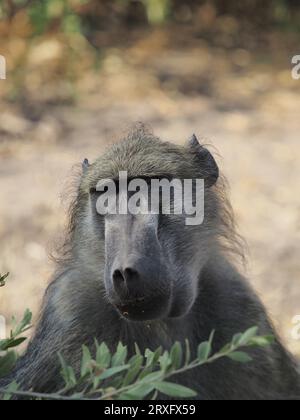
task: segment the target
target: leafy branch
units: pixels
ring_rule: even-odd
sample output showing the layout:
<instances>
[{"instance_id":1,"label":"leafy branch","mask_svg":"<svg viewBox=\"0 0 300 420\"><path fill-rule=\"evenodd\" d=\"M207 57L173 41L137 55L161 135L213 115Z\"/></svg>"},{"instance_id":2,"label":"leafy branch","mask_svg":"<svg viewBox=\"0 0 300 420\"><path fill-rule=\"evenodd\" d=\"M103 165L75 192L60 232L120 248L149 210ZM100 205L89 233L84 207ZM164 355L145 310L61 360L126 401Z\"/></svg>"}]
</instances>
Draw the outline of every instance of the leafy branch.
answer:
<instances>
[{"instance_id":1,"label":"leafy branch","mask_svg":"<svg viewBox=\"0 0 300 420\"><path fill-rule=\"evenodd\" d=\"M214 332L210 335L209 339L198 346L196 359L192 359L190 347L187 339L184 346L177 341L169 352L160 348L153 352L148 349L142 354L137 345L134 357L128 358L128 348L120 342L115 353L111 352L106 344L95 341L95 351L93 355L86 346L82 346L82 357L80 373L76 373L72 366L68 365L62 355L58 355L61 367L61 374L65 384L59 392L49 394L30 392L20 390L18 384L14 382L6 389L0 389L0 394L4 395L3 399L7 400L14 396L18 396L29 399L50 400L87 400L91 399L104 400L127 400L156 399L159 393L169 397L180 398L192 398L196 396L195 391L172 381L174 377L183 373L217 361L223 358L228 358L235 362L242 363L249 363L253 360L245 350L252 347L264 347L270 345L274 340L274 336L258 336L258 327L253 327L245 332L235 335L230 342L217 353L213 353ZM27 309L21 322L17 323L13 318L13 327L8 338L0 341L0 378L10 374L18 358L18 354L13 349L22 344L26 339L23 335L31 327L32 313ZM8 275L0 276L0 284L3 285Z\"/></svg>"},{"instance_id":2,"label":"leafy branch","mask_svg":"<svg viewBox=\"0 0 300 420\"><path fill-rule=\"evenodd\" d=\"M0 340L0 378L5 376L9 374L13 368L18 358L17 353L13 350L10 349L20 346L26 339L23 335L30 327L32 317L32 313L27 309L21 322L17 324L16 320L13 317L13 328L10 332L9 338Z\"/></svg>"},{"instance_id":3,"label":"leafy branch","mask_svg":"<svg viewBox=\"0 0 300 420\"><path fill-rule=\"evenodd\" d=\"M258 336L258 327L253 327L243 333L235 335L230 343L213 355L212 348L214 333L212 333L208 341L202 343L198 346L197 357L192 360L191 353L188 341L183 345L178 342L175 343L170 351L163 351L161 347L154 352L147 349L143 355L136 345L136 354L128 360L128 351L126 346L119 343L116 353L112 354L105 343L99 344L96 340L95 345L96 350L94 358L87 346L83 346L82 353L81 369L79 374L76 374L74 369L66 363L63 357L59 355L61 367L61 373L65 383L64 389L52 394L43 394L18 390L15 383L8 389L0 391L6 394L6 399L11 395L20 396L31 399L56 400L87 400L91 399L104 400L127 400L156 399L159 393L169 397L182 398L192 398L196 396L195 391L176 383L169 382L174 376L216 361L223 358L228 358L235 362L248 363L253 359L245 352L245 348L269 346L274 340L272 336Z\"/></svg>"}]
</instances>

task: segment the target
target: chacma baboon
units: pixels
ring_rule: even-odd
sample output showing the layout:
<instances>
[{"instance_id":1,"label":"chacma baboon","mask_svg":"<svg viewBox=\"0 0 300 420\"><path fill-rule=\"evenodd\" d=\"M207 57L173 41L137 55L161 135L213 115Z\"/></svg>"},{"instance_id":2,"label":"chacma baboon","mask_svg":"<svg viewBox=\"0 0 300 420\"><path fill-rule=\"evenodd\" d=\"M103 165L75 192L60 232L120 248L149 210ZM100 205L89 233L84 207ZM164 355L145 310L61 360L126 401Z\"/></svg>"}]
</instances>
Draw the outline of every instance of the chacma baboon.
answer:
<instances>
[{"instance_id":1,"label":"chacma baboon","mask_svg":"<svg viewBox=\"0 0 300 420\"><path fill-rule=\"evenodd\" d=\"M232 212L225 193L225 185L212 154L193 137L187 146L183 147L160 141L142 126L138 126L121 142L113 146L92 165L85 160L77 197L72 207L70 227L64 254L59 263L57 272L45 295L41 317L34 336L23 358L19 361L13 375L0 383L2 387L14 378L22 389L49 393L63 387L57 353L61 353L70 364L79 369L82 343L92 347L95 338L100 342L105 341L113 351L121 340L133 354L135 342L142 349L170 348L174 342L189 340L193 354L200 342L207 340L212 330L216 331L214 349L218 350L231 340L232 336L255 325L261 334L275 334L262 303L231 261L232 253L241 253L241 244L235 230ZM277 339L270 347L251 350L254 361L241 365L226 359L181 375L175 380L198 391L198 399L287 399L300 397L300 382L295 361ZM102 217L96 210L96 201L99 194L96 187L99 180L110 179L117 181L120 171L127 171L129 178L158 179L205 179L205 222L198 226L186 226L182 214L161 214L153 216L113 214Z\"/></svg>"}]
</instances>

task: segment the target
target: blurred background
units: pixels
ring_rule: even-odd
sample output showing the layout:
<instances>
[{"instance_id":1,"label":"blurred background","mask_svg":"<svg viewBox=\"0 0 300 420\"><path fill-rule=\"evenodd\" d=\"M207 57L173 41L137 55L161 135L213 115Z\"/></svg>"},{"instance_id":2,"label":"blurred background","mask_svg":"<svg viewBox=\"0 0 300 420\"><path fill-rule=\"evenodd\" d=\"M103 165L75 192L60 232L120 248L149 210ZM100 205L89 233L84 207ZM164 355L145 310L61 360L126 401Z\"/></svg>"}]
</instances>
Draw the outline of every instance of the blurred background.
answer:
<instances>
[{"instance_id":1,"label":"blurred background","mask_svg":"<svg viewBox=\"0 0 300 420\"><path fill-rule=\"evenodd\" d=\"M0 52L7 60L7 80L0 80L0 273L11 272L6 288L0 288L0 313L10 318L13 314L20 317L27 306L37 315L38 307L54 266L49 257L64 230L66 203L70 198L75 166L87 157L92 161L133 122L142 121L151 125L156 134L164 139L183 144L193 132L206 142L212 143L219 155L218 160L231 185L231 197L241 231L249 243L248 276L263 300L289 348L300 355L300 342L291 338L292 318L300 312L300 195L300 150L299 145L300 123L300 82L291 78L292 57L300 53L300 6L298 0L199 0L0 0Z\"/></svg>"}]
</instances>

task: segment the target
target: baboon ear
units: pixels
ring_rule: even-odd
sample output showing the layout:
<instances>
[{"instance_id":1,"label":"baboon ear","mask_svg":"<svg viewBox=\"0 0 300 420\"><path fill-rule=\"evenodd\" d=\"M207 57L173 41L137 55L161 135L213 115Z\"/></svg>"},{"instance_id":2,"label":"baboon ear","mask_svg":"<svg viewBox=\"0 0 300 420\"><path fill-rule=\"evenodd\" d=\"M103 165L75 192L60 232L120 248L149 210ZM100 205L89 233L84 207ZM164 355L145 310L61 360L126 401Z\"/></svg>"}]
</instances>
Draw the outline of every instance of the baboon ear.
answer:
<instances>
[{"instance_id":1,"label":"baboon ear","mask_svg":"<svg viewBox=\"0 0 300 420\"><path fill-rule=\"evenodd\" d=\"M195 134L189 139L189 146L195 154L203 171L205 184L206 187L209 188L216 184L219 177L219 169L217 164L214 158L210 152L200 144Z\"/></svg>"},{"instance_id":2,"label":"baboon ear","mask_svg":"<svg viewBox=\"0 0 300 420\"><path fill-rule=\"evenodd\" d=\"M82 169L83 173L87 173L86 172L90 166L89 160L87 158L85 159L84 160L82 164Z\"/></svg>"}]
</instances>

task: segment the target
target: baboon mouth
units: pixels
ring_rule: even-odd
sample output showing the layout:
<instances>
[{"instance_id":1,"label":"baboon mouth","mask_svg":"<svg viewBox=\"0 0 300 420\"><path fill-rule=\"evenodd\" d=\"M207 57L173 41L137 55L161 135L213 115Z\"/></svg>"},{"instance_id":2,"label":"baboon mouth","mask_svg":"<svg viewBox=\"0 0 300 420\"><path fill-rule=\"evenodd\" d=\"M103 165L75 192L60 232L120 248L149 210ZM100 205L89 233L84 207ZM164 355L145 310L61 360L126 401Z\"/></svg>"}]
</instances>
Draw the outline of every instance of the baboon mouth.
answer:
<instances>
[{"instance_id":1,"label":"baboon mouth","mask_svg":"<svg viewBox=\"0 0 300 420\"><path fill-rule=\"evenodd\" d=\"M119 303L115 305L120 312L123 316L128 317L133 308L135 308L135 310L139 309L143 312L142 306L143 308L146 298L144 297L140 298L133 299L126 301L126 303Z\"/></svg>"},{"instance_id":2,"label":"baboon mouth","mask_svg":"<svg viewBox=\"0 0 300 420\"><path fill-rule=\"evenodd\" d=\"M120 314L125 318L130 320L139 321L149 321L160 317L161 313L161 308L166 308L166 303L164 298L160 298L153 300L154 299L147 300L146 297L140 298L132 299L123 303L117 302L119 303L114 303L114 305Z\"/></svg>"}]
</instances>

